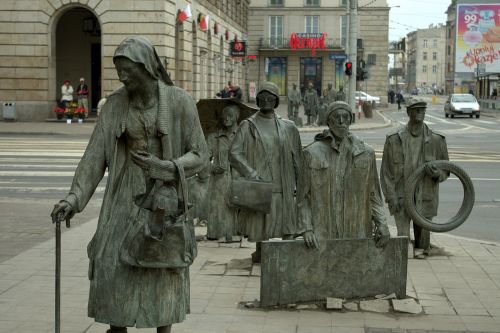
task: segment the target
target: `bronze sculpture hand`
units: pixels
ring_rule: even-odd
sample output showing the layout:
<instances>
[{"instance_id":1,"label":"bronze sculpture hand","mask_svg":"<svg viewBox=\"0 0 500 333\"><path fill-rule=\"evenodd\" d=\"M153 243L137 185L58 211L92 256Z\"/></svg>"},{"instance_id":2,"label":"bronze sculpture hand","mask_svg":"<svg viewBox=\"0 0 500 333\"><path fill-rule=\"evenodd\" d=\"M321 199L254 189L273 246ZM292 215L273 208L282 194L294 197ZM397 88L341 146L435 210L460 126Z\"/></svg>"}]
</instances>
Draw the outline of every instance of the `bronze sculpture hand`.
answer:
<instances>
[{"instance_id":1,"label":"bronze sculpture hand","mask_svg":"<svg viewBox=\"0 0 500 333\"><path fill-rule=\"evenodd\" d=\"M71 218L75 215L75 211L69 202L63 200L56 204L51 214L51 216L53 223L60 222L64 221Z\"/></svg>"},{"instance_id":2,"label":"bronze sculpture hand","mask_svg":"<svg viewBox=\"0 0 500 333\"><path fill-rule=\"evenodd\" d=\"M376 247L379 247L384 248L387 244L390 238L390 234L386 232L384 232L380 229L377 228L374 238Z\"/></svg>"},{"instance_id":3,"label":"bronze sculpture hand","mask_svg":"<svg viewBox=\"0 0 500 333\"><path fill-rule=\"evenodd\" d=\"M303 235L304 241L307 247L312 248L319 249L319 243L313 231L305 231Z\"/></svg>"},{"instance_id":4,"label":"bronze sculpture hand","mask_svg":"<svg viewBox=\"0 0 500 333\"><path fill-rule=\"evenodd\" d=\"M135 153L131 152L132 161L145 171L150 172L150 176L154 178L158 178L165 181L173 181L177 179L176 174L175 165L170 161L166 160L162 160L155 156L145 151L138 151ZM161 177L157 176L161 174Z\"/></svg>"},{"instance_id":5,"label":"bronze sculpture hand","mask_svg":"<svg viewBox=\"0 0 500 333\"><path fill-rule=\"evenodd\" d=\"M436 180L440 178L441 174L435 165L431 162L426 163L425 168L425 170L426 174Z\"/></svg>"}]
</instances>

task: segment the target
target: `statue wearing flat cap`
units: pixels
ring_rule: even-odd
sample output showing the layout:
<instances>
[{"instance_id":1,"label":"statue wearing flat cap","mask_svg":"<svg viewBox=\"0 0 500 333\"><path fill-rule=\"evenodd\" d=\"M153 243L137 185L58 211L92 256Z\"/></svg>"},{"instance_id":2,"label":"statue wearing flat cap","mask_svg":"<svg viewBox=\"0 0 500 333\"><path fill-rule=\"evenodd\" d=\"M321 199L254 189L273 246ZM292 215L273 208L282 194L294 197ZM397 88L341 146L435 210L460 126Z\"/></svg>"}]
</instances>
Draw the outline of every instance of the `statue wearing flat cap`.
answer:
<instances>
[{"instance_id":1,"label":"statue wearing flat cap","mask_svg":"<svg viewBox=\"0 0 500 333\"><path fill-rule=\"evenodd\" d=\"M248 241L257 242L257 251L252 255L253 261L260 262L260 242L277 237L289 239L299 232L297 225L294 192L301 163L301 143L299 133L293 121L282 119L274 111L279 104L278 86L271 82L266 82L261 87L256 97L257 105L260 110L250 117L242 121L236 133L231 146L229 159L232 168L238 174L236 178L241 177L247 180L261 181L270 184L272 194L270 198L270 212L266 213L250 209L241 209L238 217L241 235L248 236Z\"/></svg>"},{"instance_id":2,"label":"statue wearing flat cap","mask_svg":"<svg viewBox=\"0 0 500 333\"><path fill-rule=\"evenodd\" d=\"M448 160L448 154L446 141L444 135L432 131L424 122L427 103L419 99L412 99L407 107L407 113L410 119L406 125L387 135L384 148L380 176L382 189L391 214L395 219L398 232L398 236L405 236L410 237L410 218L404 206L405 185L408 178L418 167L427 162L424 179L418 184L415 194L415 202L417 210L425 217L430 219L437 215L439 187L439 183L447 179L448 173L435 167L431 162L437 160ZM414 254L416 258L423 258L430 252L430 232L414 223ZM409 256L414 255L409 250Z\"/></svg>"},{"instance_id":3,"label":"statue wearing flat cap","mask_svg":"<svg viewBox=\"0 0 500 333\"><path fill-rule=\"evenodd\" d=\"M315 136L314 142L303 149L303 166L300 176L297 203L298 201L299 223L304 231L304 241L308 247L320 247L323 240L351 238L355 239L374 238L377 246L385 246L390 236L386 222L381 194L378 179L374 150L349 132L349 127L353 120L354 115L349 104L339 101L329 104L326 113L326 121L329 129Z\"/></svg>"}]
</instances>

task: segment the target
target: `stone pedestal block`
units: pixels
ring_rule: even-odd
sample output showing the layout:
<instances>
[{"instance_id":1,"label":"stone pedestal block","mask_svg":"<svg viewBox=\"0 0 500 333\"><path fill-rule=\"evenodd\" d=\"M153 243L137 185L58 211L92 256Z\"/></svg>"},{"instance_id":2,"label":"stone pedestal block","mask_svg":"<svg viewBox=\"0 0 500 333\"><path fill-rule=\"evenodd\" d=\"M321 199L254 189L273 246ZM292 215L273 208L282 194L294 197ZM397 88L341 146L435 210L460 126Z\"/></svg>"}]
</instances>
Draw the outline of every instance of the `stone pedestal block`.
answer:
<instances>
[{"instance_id":1,"label":"stone pedestal block","mask_svg":"<svg viewBox=\"0 0 500 333\"><path fill-rule=\"evenodd\" d=\"M399 299L406 297L407 263L408 239L404 237L395 237L390 240L385 248L376 248L373 239L345 239L322 241L319 249L308 249L302 241L267 241L262 243L261 280L261 307L293 303L324 300L328 297L348 299L370 297L380 294L387 294L395 293Z\"/></svg>"}]
</instances>

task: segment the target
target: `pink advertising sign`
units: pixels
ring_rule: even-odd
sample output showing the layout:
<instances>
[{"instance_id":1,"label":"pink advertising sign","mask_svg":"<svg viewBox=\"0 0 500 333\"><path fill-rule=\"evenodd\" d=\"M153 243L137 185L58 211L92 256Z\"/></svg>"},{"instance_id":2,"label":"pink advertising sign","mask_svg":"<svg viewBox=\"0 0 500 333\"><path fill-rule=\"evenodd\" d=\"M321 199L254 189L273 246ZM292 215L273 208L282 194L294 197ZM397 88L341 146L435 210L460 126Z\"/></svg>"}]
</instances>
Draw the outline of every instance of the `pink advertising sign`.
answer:
<instances>
[{"instance_id":1,"label":"pink advertising sign","mask_svg":"<svg viewBox=\"0 0 500 333\"><path fill-rule=\"evenodd\" d=\"M496 4L457 4L457 16L456 57L456 65L455 72L474 72L479 67L486 73L496 73L500 72L500 3Z\"/></svg>"}]
</instances>

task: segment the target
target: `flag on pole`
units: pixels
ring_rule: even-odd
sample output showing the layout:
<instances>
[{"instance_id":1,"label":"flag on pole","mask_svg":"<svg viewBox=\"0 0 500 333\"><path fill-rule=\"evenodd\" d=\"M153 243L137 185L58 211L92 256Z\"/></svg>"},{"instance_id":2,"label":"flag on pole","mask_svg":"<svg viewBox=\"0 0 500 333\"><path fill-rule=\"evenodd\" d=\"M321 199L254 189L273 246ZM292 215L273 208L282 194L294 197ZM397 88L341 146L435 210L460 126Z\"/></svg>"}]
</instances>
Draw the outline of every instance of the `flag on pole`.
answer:
<instances>
[{"instance_id":1,"label":"flag on pole","mask_svg":"<svg viewBox=\"0 0 500 333\"><path fill-rule=\"evenodd\" d=\"M183 10L179 10L178 15L178 20L181 24L182 23L186 20L192 16L190 5L191 4L187 4L184 8Z\"/></svg>"},{"instance_id":2,"label":"flag on pole","mask_svg":"<svg viewBox=\"0 0 500 333\"><path fill-rule=\"evenodd\" d=\"M202 31L207 31L207 30L209 26L209 15L203 15L203 13L200 17L199 26Z\"/></svg>"}]
</instances>

